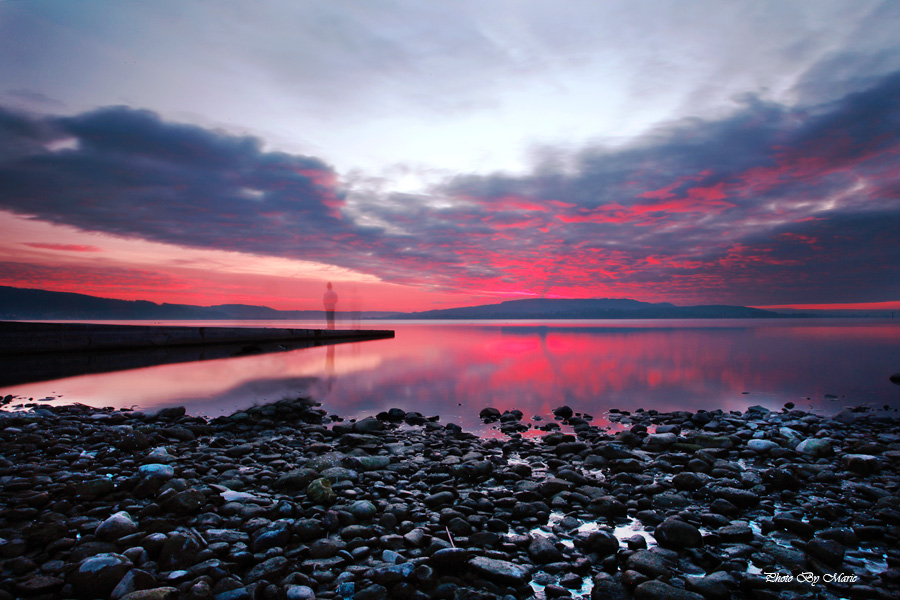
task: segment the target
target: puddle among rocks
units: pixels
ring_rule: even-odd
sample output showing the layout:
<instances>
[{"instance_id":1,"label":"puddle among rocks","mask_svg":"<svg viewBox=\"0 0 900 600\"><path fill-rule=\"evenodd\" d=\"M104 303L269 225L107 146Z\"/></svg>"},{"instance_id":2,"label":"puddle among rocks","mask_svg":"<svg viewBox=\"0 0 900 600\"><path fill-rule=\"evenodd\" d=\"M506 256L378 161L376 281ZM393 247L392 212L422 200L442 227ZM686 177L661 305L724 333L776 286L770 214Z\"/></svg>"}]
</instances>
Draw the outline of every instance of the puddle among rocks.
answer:
<instances>
[{"instance_id":1,"label":"puddle among rocks","mask_svg":"<svg viewBox=\"0 0 900 600\"><path fill-rule=\"evenodd\" d=\"M644 529L642 524L637 518L631 518L628 523L615 528L613 532L614 536L619 540L620 546L627 547L627 541L635 535L639 535L646 540L648 548L657 544L655 538L648 532Z\"/></svg>"},{"instance_id":2,"label":"puddle among rocks","mask_svg":"<svg viewBox=\"0 0 900 600\"><path fill-rule=\"evenodd\" d=\"M533 528L527 534L531 536L543 536L559 539L560 543L570 548L574 547L573 537L579 533L595 531L608 528L595 521L585 521L568 516L561 512L552 512L545 525ZM627 541L637 534L646 540L648 548L654 546L658 543L651 534L645 530L641 522L635 518L630 518L627 523L615 527L612 532L622 548L627 548ZM546 598L545 589L547 585L560 585L560 576L542 571L537 571L530 584L535 593L535 597L541 600ZM584 576L581 587L574 589L570 587L566 588L574 597L589 597L593 586L593 582L590 576ZM581 523L569 533L561 532L557 526L562 523L564 519L573 519Z\"/></svg>"}]
</instances>

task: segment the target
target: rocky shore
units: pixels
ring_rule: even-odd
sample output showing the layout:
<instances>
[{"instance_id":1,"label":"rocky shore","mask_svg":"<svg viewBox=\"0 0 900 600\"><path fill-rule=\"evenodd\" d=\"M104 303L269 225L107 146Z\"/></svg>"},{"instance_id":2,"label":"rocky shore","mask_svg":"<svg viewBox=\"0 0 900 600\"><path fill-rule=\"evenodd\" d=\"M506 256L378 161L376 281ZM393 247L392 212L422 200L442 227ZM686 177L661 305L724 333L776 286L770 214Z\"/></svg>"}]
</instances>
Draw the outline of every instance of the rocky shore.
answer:
<instances>
[{"instance_id":1,"label":"rocky shore","mask_svg":"<svg viewBox=\"0 0 900 600\"><path fill-rule=\"evenodd\" d=\"M615 433L593 425L590 417L561 406L541 424L547 434L530 438L519 411L482 410L482 419L496 422L504 436L485 440L437 419L396 409L354 422L344 422L304 399L284 401L209 420L169 408L154 414L73 406L0 414L0 598L94 598L124 600L178 598L227 600L569 598L660 600L724 600L732 598L900 598L900 437L894 420L846 411L831 419L788 408L776 413L757 406L745 412L610 412L622 430Z\"/></svg>"}]
</instances>

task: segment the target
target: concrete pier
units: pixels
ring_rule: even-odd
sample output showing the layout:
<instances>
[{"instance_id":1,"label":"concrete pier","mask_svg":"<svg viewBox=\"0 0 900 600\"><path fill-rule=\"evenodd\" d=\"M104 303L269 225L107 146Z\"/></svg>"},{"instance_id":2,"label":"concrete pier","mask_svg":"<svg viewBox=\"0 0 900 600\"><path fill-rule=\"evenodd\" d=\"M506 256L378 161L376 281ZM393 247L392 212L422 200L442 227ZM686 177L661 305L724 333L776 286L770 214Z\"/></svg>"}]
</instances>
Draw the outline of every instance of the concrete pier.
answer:
<instances>
[{"instance_id":1,"label":"concrete pier","mask_svg":"<svg viewBox=\"0 0 900 600\"><path fill-rule=\"evenodd\" d=\"M333 330L277 328L212 327L119 325L67 323L0 322L0 355L55 352L114 351L156 348L168 348L188 346L204 346L218 344L250 344L268 342L289 342L307 345L319 345L347 341L393 338L395 332L388 330Z\"/></svg>"}]
</instances>

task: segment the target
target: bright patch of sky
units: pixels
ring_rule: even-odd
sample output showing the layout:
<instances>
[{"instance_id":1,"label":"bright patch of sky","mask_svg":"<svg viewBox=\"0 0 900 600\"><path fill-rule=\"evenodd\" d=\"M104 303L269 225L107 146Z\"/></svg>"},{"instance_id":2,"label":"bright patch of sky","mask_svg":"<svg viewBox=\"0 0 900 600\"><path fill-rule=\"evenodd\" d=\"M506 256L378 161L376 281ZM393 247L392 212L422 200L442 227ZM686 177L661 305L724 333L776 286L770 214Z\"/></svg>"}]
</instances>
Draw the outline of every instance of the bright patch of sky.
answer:
<instances>
[{"instance_id":1,"label":"bright patch of sky","mask_svg":"<svg viewBox=\"0 0 900 600\"><path fill-rule=\"evenodd\" d=\"M546 2L537 0L428 2L389 0L375 2L270 0L262 2L162 0L139 2L31 0L0 5L1 100L32 110L75 113L117 103L152 110L166 118L261 137L266 148L317 156L331 163L343 175L355 170L388 179L392 191L419 192L448 172L524 172L541 146L579 147L589 142L615 146L663 122L690 117L706 118L727 113L747 94L788 103L799 101L803 91L797 84L807 70L838 50L883 48L890 30L877 22L881 2Z\"/></svg>"}]
</instances>

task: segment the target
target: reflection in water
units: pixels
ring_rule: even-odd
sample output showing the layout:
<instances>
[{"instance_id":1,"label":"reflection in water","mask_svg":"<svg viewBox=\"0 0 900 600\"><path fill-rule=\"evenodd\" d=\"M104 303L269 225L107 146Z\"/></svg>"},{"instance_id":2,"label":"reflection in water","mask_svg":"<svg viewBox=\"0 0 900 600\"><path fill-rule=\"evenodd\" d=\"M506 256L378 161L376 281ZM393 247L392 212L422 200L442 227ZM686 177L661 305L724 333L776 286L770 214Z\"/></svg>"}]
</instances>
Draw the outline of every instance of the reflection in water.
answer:
<instances>
[{"instance_id":1,"label":"reflection in water","mask_svg":"<svg viewBox=\"0 0 900 600\"><path fill-rule=\"evenodd\" d=\"M205 362L164 366L3 388L0 393L39 398L62 395L61 401L108 406L136 406L147 409L184 403L192 412L214 416L258 403L299 395L312 395L329 411L348 417L370 415L393 406L418 412L479 430L478 412L485 406L522 410L527 416L548 414L562 403L599 418L608 408L674 410L716 409L741 410L756 403L776 410L789 400L801 408L833 412L847 405L870 404L900 406L900 391L887 377L900 369L894 360L900 355L900 324L823 321L730 321L685 321L521 323L371 323L368 327L395 329L396 338Z\"/></svg>"},{"instance_id":2,"label":"reflection in water","mask_svg":"<svg viewBox=\"0 0 900 600\"><path fill-rule=\"evenodd\" d=\"M326 388L329 393L332 389L335 378L335 354L334 345L327 347L326 353L325 372Z\"/></svg>"}]
</instances>

